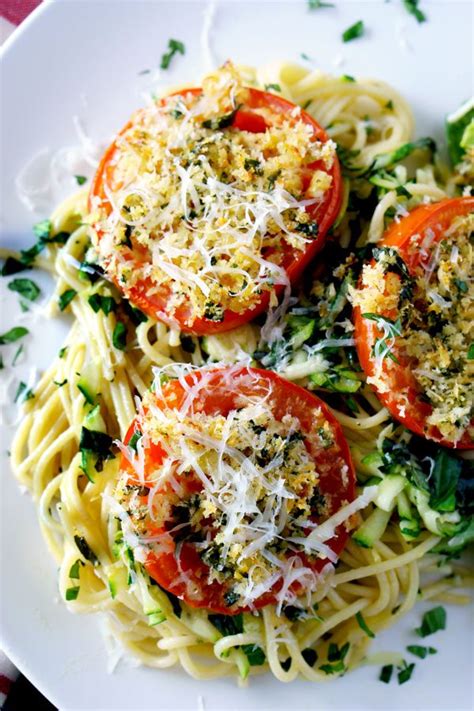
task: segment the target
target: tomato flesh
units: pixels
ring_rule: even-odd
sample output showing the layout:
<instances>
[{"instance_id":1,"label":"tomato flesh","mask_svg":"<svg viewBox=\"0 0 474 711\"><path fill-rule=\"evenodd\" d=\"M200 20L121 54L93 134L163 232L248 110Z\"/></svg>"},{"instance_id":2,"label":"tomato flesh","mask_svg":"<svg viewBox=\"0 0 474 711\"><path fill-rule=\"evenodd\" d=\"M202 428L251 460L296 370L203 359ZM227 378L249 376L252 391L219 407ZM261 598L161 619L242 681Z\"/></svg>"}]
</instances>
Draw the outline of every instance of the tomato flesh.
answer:
<instances>
[{"instance_id":1,"label":"tomato flesh","mask_svg":"<svg viewBox=\"0 0 474 711\"><path fill-rule=\"evenodd\" d=\"M338 423L325 404L315 395L269 371L250 368L232 370L232 388L229 388L228 369L214 369L210 380L199 394L198 404L193 404L196 410L211 415L227 415L230 411L238 409L242 396L262 394L262 399L271 390L270 408L276 420L280 420L288 414L298 418L306 447L314 461L319 475L319 489L326 499L328 506L328 515L332 515L344 504L353 500L355 496L355 475L348 446ZM150 550L144 564L149 575L161 586L193 607L200 607L224 614L236 614L250 608L246 607L233 607L231 611L225 597L231 583L208 582L209 567L203 562L193 544L185 541L180 543L178 563L177 545L168 531L169 550L157 552ZM179 381L173 381L162 387L165 402L157 400L157 407L181 408L186 395ZM334 443L327 449L316 447L314 437L315 421L329 423ZM163 450L156 444L145 449L145 482L163 459ZM334 537L326 543L336 555L340 554L348 538L347 530L342 524L336 530ZM315 572L320 572L328 562L325 558L309 557L302 553L297 553L303 564ZM200 491L202 486L195 476L179 477L179 481L185 493ZM275 602L280 583L252 603L256 609ZM128 460L122 456L121 469L133 485L138 483ZM189 385L201 377L201 371L196 371L185 378ZM138 426L133 422L127 434L125 444L129 441ZM157 494L166 497L170 490L166 485ZM166 526L154 530L153 534L166 534ZM240 376L251 374L251 384ZM199 591L198 595L192 593L193 588Z\"/></svg>"}]
</instances>

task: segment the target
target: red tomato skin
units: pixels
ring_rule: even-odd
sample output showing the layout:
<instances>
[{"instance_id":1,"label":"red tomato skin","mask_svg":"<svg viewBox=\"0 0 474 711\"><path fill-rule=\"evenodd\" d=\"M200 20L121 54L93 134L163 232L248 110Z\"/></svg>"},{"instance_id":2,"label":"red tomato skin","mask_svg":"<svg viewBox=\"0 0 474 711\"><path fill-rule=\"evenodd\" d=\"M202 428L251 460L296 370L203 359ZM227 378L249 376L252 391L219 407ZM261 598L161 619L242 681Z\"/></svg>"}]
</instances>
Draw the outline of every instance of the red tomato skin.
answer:
<instances>
[{"instance_id":1,"label":"red tomato skin","mask_svg":"<svg viewBox=\"0 0 474 711\"><path fill-rule=\"evenodd\" d=\"M218 322L202 318L195 318L191 326L187 322L187 308L177 309L172 317L166 312L166 297L156 295L150 298L146 293L151 282L145 280L127 290L132 303L153 319L162 321L175 328L177 324L183 332L194 335L210 335L227 331L249 322L269 309L270 293L265 291L256 305L239 313L226 309L222 320ZM317 255L324 245L327 233L338 216L341 207L343 190L340 166L336 155L333 166L329 172L332 177L332 185L324 201L319 205L307 207L307 211L319 226L318 234L301 253L288 252L284 257L282 265L286 270L290 283L296 283L308 265ZM112 176L110 163L117 148L117 139L133 125L133 117L119 133L117 137L104 154L92 182L89 197L89 210L93 212L93 198L97 196L106 201L104 179ZM274 111L286 117L297 107L289 101L268 92L249 88L249 100L246 109L269 107ZM264 131L268 125L260 114L247 110L237 110L233 125L241 130L256 132ZM313 128L315 139L325 142L329 139L328 135L310 115L302 110L298 117ZM191 94L198 95L202 92L201 88L189 88L171 94L171 96ZM281 294L284 288L281 284L275 287L277 295ZM163 106L168 96L158 102ZM99 241L101 237L101 230L96 230ZM117 287L122 290L121 284L115 281ZM312 170L320 166L313 164Z\"/></svg>"},{"instance_id":2,"label":"red tomato skin","mask_svg":"<svg viewBox=\"0 0 474 711\"><path fill-rule=\"evenodd\" d=\"M374 388L378 397L394 418L417 435L433 440L446 447L464 450L474 449L474 444L467 431L457 443L445 439L437 428L432 427L428 434L426 420L432 412L432 406L419 398L419 389L412 374L402 362L399 368L394 363L390 363L390 370L394 382L392 391L383 393ZM393 222L386 232L380 245L397 247L410 272L421 262L418 252L414 257L407 254L410 237L430 227L435 234L435 240L440 239L444 230L449 226L455 217L467 214L474 210L474 197L450 198L433 204L419 206L397 223ZM377 334L376 324L372 321L363 318L359 306L353 312L356 347L360 363L367 376L372 376L375 372L374 360L371 353ZM399 402L397 395L403 388L411 407L406 407L404 415L400 415L398 408Z\"/></svg>"},{"instance_id":3,"label":"red tomato skin","mask_svg":"<svg viewBox=\"0 0 474 711\"><path fill-rule=\"evenodd\" d=\"M273 387L278 387L278 396L274 413L278 420L288 413L299 417L303 431L310 430L314 419L313 415L315 408L320 409L323 417L330 423L338 450L338 454L344 461L348 469L344 483L331 471L327 474L320 474L320 486L322 493L331 497L331 515L345 503L352 501L355 497L355 485L356 477L349 447L338 422L326 404L316 396L303 388L285 380L272 371L253 368L243 368L235 374L236 379L241 373L249 372L266 382L271 381ZM225 587L219 583L206 584L205 595L200 599L188 595L184 584L179 582L180 575L174 553L165 553L157 556L150 552L144 564L148 573L158 584L186 602L190 607L205 608L210 611L222 614L233 615L250 610L249 606L230 609L224 599ZM207 577L208 568L201 560L193 547L185 543L182 547L180 555L181 569L199 580ZM207 386L205 395L206 405L205 412L226 414L233 408L235 393L229 392L228 396L219 391L213 399L212 388ZM341 525L336 530L336 535L327 543L337 556L343 550L349 535L345 527ZM183 391L177 380L169 384L169 392L165 396L176 395L172 406L179 408L183 398ZM270 591L254 602L254 609L260 609L266 605L275 603L275 592ZM302 553L300 559L316 572L320 572L328 562L327 559L318 559L312 563ZM144 483L136 481L123 454L120 469L129 473L131 482L137 484ZM123 442L127 444L135 430L136 421L132 421ZM330 461L334 455L330 453L326 456L322 455L321 462L325 460ZM157 459L153 459L153 464L161 460L160 448L158 444ZM196 377L195 372L186 377L187 382ZM221 369L215 369L215 374L221 373Z\"/></svg>"}]
</instances>

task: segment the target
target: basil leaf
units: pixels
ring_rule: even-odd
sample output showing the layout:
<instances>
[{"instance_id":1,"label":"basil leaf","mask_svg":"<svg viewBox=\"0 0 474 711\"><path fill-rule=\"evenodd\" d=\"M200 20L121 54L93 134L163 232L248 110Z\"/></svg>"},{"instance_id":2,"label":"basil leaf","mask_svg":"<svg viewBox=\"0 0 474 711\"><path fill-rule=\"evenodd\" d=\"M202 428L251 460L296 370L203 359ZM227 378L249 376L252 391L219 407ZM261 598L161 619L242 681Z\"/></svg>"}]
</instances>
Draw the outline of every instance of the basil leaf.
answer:
<instances>
[{"instance_id":1,"label":"basil leaf","mask_svg":"<svg viewBox=\"0 0 474 711\"><path fill-rule=\"evenodd\" d=\"M97 562L97 558L84 537L75 534L74 539L75 543L79 551L85 559L93 563Z\"/></svg>"},{"instance_id":2,"label":"basil leaf","mask_svg":"<svg viewBox=\"0 0 474 711\"><path fill-rule=\"evenodd\" d=\"M11 329L7 332L0 336L0 345L4 345L12 343L18 340L23 337L29 333L29 329L19 326L21 327L15 327Z\"/></svg>"},{"instance_id":3,"label":"basil leaf","mask_svg":"<svg viewBox=\"0 0 474 711\"><path fill-rule=\"evenodd\" d=\"M58 303L60 311L64 311L74 298L77 294L76 290L72 289L68 289L61 294L58 299Z\"/></svg>"},{"instance_id":4,"label":"basil leaf","mask_svg":"<svg viewBox=\"0 0 474 711\"><path fill-rule=\"evenodd\" d=\"M95 313L98 313L101 309L105 316L107 315L116 309L117 305L113 297L109 296L105 296L95 293L88 297L88 302L91 307Z\"/></svg>"},{"instance_id":5,"label":"basil leaf","mask_svg":"<svg viewBox=\"0 0 474 711\"><path fill-rule=\"evenodd\" d=\"M81 186L87 181L87 178L85 176L79 175L75 175L75 178L78 185Z\"/></svg>"},{"instance_id":6,"label":"basil leaf","mask_svg":"<svg viewBox=\"0 0 474 711\"><path fill-rule=\"evenodd\" d=\"M365 28L362 19L351 26L343 32L342 37L344 43L348 42L360 37L364 34Z\"/></svg>"},{"instance_id":7,"label":"basil leaf","mask_svg":"<svg viewBox=\"0 0 474 711\"><path fill-rule=\"evenodd\" d=\"M356 619L361 629L366 633L368 637L372 638L376 637L373 631L368 627L361 613L359 611L356 615Z\"/></svg>"},{"instance_id":8,"label":"basil leaf","mask_svg":"<svg viewBox=\"0 0 474 711\"><path fill-rule=\"evenodd\" d=\"M429 655L436 654L437 650L432 647L427 647L415 645L410 645L406 647L410 653L416 656L421 659L425 658Z\"/></svg>"},{"instance_id":9,"label":"basil leaf","mask_svg":"<svg viewBox=\"0 0 474 711\"><path fill-rule=\"evenodd\" d=\"M114 347L119 350L125 350L126 346L127 331L126 327L123 323L119 321L116 325L114 329L112 338Z\"/></svg>"},{"instance_id":10,"label":"basil leaf","mask_svg":"<svg viewBox=\"0 0 474 711\"><path fill-rule=\"evenodd\" d=\"M171 61L175 54L179 53L183 55L185 54L185 45L180 41L174 39L170 39L168 43L168 51L162 55L160 65L161 69L168 69Z\"/></svg>"},{"instance_id":11,"label":"basil leaf","mask_svg":"<svg viewBox=\"0 0 474 711\"><path fill-rule=\"evenodd\" d=\"M435 464L430 482L435 486L430 498L430 505L433 509L444 512L451 512L455 510L456 506L455 494L462 467L462 463L456 458L450 455L444 450L440 450L435 459Z\"/></svg>"},{"instance_id":12,"label":"basil leaf","mask_svg":"<svg viewBox=\"0 0 474 711\"><path fill-rule=\"evenodd\" d=\"M403 0L404 6L409 13L414 16L419 23L425 22L427 18L423 12L418 8L419 0Z\"/></svg>"},{"instance_id":13,"label":"basil leaf","mask_svg":"<svg viewBox=\"0 0 474 711\"><path fill-rule=\"evenodd\" d=\"M404 662L404 666L399 670L398 675L398 684L402 684L408 681L411 677L415 667L415 664L406 665L406 662Z\"/></svg>"},{"instance_id":14,"label":"basil leaf","mask_svg":"<svg viewBox=\"0 0 474 711\"><path fill-rule=\"evenodd\" d=\"M209 614L208 617L209 621L218 629L222 636L226 636L238 634L243 632L243 619L242 614L233 615Z\"/></svg>"},{"instance_id":15,"label":"basil leaf","mask_svg":"<svg viewBox=\"0 0 474 711\"><path fill-rule=\"evenodd\" d=\"M251 666L257 666L265 664L266 657L264 652L261 647L254 644L248 644L240 646L246 656Z\"/></svg>"},{"instance_id":16,"label":"basil leaf","mask_svg":"<svg viewBox=\"0 0 474 711\"><path fill-rule=\"evenodd\" d=\"M19 294L23 297L31 301L35 301L38 297L40 293L40 290L36 283L29 279L23 278L19 278L11 281L8 285L8 289Z\"/></svg>"},{"instance_id":17,"label":"basil leaf","mask_svg":"<svg viewBox=\"0 0 474 711\"><path fill-rule=\"evenodd\" d=\"M384 666L383 666L380 673L379 680L385 683L389 683L391 679L393 671L393 665L386 665Z\"/></svg>"},{"instance_id":18,"label":"basil leaf","mask_svg":"<svg viewBox=\"0 0 474 711\"><path fill-rule=\"evenodd\" d=\"M74 587L71 587L66 590L65 597L66 600L69 601L77 599L80 589L79 585Z\"/></svg>"},{"instance_id":19,"label":"basil leaf","mask_svg":"<svg viewBox=\"0 0 474 711\"><path fill-rule=\"evenodd\" d=\"M444 630L446 626L446 610L441 606L439 606L430 610L423 615L421 626L414 631L420 636L424 637L428 636L440 630Z\"/></svg>"},{"instance_id":20,"label":"basil leaf","mask_svg":"<svg viewBox=\"0 0 474 711\"><path fill-rule=\"evenodd\" d=\"M34 398L34 394L31 389L27 389L27 385L22 380L18 386L16 394L14 399L14 403L21 402L25 402L30 399Z\"/></svg>"}]
</instances>

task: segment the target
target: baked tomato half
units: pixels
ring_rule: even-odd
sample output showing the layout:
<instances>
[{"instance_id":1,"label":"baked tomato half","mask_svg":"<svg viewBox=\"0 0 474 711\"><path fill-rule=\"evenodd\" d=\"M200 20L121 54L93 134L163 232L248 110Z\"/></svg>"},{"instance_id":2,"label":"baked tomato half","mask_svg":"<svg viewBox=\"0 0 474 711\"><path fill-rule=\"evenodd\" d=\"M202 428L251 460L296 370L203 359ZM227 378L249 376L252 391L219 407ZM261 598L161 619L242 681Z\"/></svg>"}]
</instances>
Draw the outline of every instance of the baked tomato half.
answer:
<instances>
[{"instance_id":1,"label":"baked tomato half","mask_svg":"<svg viewBox=\"0 0 474 711\"><path fill-rule=\"evenodd\" d=\"M334 144L312 116L285 99L268 92L245 87L234 69L225 67L200 88L185 89L157 101L154 105L136 113L104 154L91 186L89 202L100 259L108 274L128 299L151 317L197 335L223 332L249 321L268 308L273 291L278 294L298 277L324 245L326 235L341 207L342 181Z\"/></svg>"},{"instance_id":2,"label":"baked tomato half","mask_svg":"<svg viewBox=\"0 0 474 711\"><path fill-rule=\"evenodd\" d=\"M271 604L295 604L300 596L308 596L316 589L321 572L329 562L335 562L347 541L349 520L329 531L329 540L312 541L308 534L355 497L355 476L348 446L340 427L326 405L313 394L269 371L238 366L195 370L146 394L142 408L122 444L121 477L115 496L129 513L136 536L135 558L141 561L153 581L191 606L229 615Z\"/></svg>"},{"instance_id":3,"label":"baked tomato half","mask_svg":"<svg viewBox=\"0 0 474 711\"><path fill-rule=\"evenodd\" d=\"M374 252L374 259L364 266L355 302L354 317L356 346L360 362L379 398L393 416L413 432L446 446L467 449L474 448L473 429L472 331L474 307L472 272L472 237L474 226L474 198L464 197L444 200L434 204L420 206L398 222L393 223Z\"/></svg>"}]
</instances>

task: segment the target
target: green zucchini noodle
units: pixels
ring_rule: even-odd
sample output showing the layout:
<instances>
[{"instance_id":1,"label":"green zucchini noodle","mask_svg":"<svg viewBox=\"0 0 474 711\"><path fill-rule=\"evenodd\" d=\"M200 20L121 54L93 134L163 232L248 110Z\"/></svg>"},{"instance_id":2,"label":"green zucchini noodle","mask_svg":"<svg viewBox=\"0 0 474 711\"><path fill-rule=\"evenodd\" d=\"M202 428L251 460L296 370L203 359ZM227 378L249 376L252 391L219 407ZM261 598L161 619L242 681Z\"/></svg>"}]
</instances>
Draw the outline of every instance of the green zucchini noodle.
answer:
<instances>
[{"instance_id":1,"label":"green zucchini noodle","mask_svg":"<svg viewBox=\"0 0 474 711\"><path fill-rule=\"evenodd\" d=\"M59 590L64 601L71 584L70 569L79 559L79 594L65 603L75 613L103 612L105 631L119 651L150 667L163 668L180 665L194 678L209 679L235 673L246 676L243 645L256 645L265 652L265 664L250 667L251 674L269 671L284 683L301 677L311 681L327 681L365 661L371 639L357 621L358 612L375 634L395 623L421 599L466 604L469 599L462 591L471 578L460 562L444 560L442 553L430 553L441 539L424 529L414 542L406 539L393 519L371 549L362 547L351 539L342 552L335 572L326 576L312 599L314 614L291 620L270 605L257 614L244 613L242 631L222 637L205 610L194 609L181 602L179 615L168 596L137 564L131 584L109 585L127 565L123 555L116 552L117 520L107 508L118 474L119 458L105 460L103 470L90 481L82 470L79 443L84 416L84 399L77 386L80 375L86 370L96 392L101 392L101 411L109 436L123 439L136 411L135 396L142 397L152 383L152 367L188 361L198 366L210 361L233 363L257 351L260 327L254 323L204 340L192 337L192 349L185 347L178 331L149 319L138 324L122 314L129 335L125 351L113 346L117 314L92 311L87 298L106 284L86 281L77 270L91 246L87 217L87 192L82 190L65 201L52 215L52 235L65 231L72 234L63 246L51 244L36 262L56 279L49 316L59 317L58 298L66 289L78 292L70 305L74 321L61 353L43 375L32 399L24 404L24 416L11 447L11 460L18 482L28 488L37 506L41 530L59 567ZM305 108L338 144L349 168L345 174L346 203L334 230L335 241L344 247L378 242L395 209L406 210L423 201L437 200L453 193L456 185L449 171L430 156L412 167L398 166L397 179L404 190L388 185L355 237L347 200L350 189L362 201L369 191L365 172L377 157L392 152L412 140L414 124L409 106L397 92L381 81L334 77L285 62L255 69L241 68L246 81L253 86L278 85L282 95ZM367 478L372 472L364 460L388 435L397 441L408 442L411 434L393 420L364 382L353 396L356 407L351 411L329 402L348 440L356 469ZM310 356L300 354L278 368L281 375L306 387L314 367ZM319 661L326 660L330 643L341 647L350 643L342 666L328 673L309 662L307 649L314 650ZM159 624L151 624L144 609L150 596L163 614ZM373 503L359 514L359 524L373 514ZM121 294L109 283L105 286L118 302ZM88 549L78 549L77 538L86 540Z\"/></svg>"}]
</instances>

